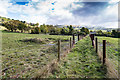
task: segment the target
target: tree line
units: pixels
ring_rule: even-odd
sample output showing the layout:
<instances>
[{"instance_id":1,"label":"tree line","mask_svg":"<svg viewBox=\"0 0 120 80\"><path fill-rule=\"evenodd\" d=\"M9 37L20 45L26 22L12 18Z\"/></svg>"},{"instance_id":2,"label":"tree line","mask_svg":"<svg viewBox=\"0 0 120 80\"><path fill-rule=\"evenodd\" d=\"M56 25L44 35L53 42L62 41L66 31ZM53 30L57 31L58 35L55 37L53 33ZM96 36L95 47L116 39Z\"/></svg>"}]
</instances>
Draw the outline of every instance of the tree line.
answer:
<instances>
[{"instance_id":1,"label":"tree line","mask_svg":"<svg viewBox=\"0 0 120 80\"><path fill-rule=\"evenodd\" d=\"M34 34L44 33L47 34L47 33L51 35L67 35L78 34L85 35L89 34L89 30L88 29L84 27L79 30L75 30L72 26L72 25L66 27L60 28L56 26L51 25L47 25L43 24L43 25L38 26L40 27L36 27L32 28L31 33Z\"/></svg>"},{"instance_id":2,"label":"tree line","mask_svg":"<svg viewBox=\"0 0 120 80\"><path fill-rule=\"evenodd\" d=\"M14 32L16 32L18 29L22 34L22 32L27 31L28 31L32 28L28 26L24 23L24 22L16 20L9 20L11 21L4 22L2 25L6 27L9 31Z\"/></svg>"},{"instance_id":3,"label":"tree line","mask_svg":"<svg viewBox=\"0 0 120 80\"><path fill-rule=\"evenodd\" d=\"M84 27L80 28L82 29L77 30L72 27L72 25L70 25L66 27L60 28L56 26L50 25L46 25L44 24L39 26L39 23L34 24L32 23L27 24L25 21L14 20L10 20L6 22L2 22L4 23L2 25L6 27L9 31L14 32L21 32L21 33L25 32L33 34L37 34L41 33L53 35L69 35L76 34L85 35L89 34L89 33L89 29ZM94 31L96 32L95 36L96 35L97 36L101 36L114 37L120 37L120 29L116 29L112 30L112 32L104 32L101 30ZM90 32L94 32L92 31L90 31Z\"/></svg>"},{"instance_id":4,"label":"tree line","mask_svg":"<svg viewBox=\"0 0 120 80\"><path fill-rule=\"evenodd\" d=\"M10 31L13 32L21 32L22 33L28 31L28 33L35 34L44 33L44 34L59 35L67 35L78 34L85 35L89 34L89 30L88 29L84 27L78 30L76 30L71 26L73 25L70 25L66 27L60 28L56 26L50 25L46 25L44 24L39 26L39 23L34 24L30 23L31 24L26 24L26 22L25 21L13 20L9 20L11 21L4 22L3 25L4 26Z\"/></svg>"},{"instance_id":5,"label":"tree line","mask_svg":"<svg viewBox=\"0 0 120 80\"><path fill-rule=\"evenodd\" d=\"M114 29L110 32L104 32L101 30L95 31L97 33L94 35L98 36L102 36L111 37L120 38L120 29L118 28L119 29ZM92 32L93 32L93 31L89 31Z\"/></svg>"}]
</instances>

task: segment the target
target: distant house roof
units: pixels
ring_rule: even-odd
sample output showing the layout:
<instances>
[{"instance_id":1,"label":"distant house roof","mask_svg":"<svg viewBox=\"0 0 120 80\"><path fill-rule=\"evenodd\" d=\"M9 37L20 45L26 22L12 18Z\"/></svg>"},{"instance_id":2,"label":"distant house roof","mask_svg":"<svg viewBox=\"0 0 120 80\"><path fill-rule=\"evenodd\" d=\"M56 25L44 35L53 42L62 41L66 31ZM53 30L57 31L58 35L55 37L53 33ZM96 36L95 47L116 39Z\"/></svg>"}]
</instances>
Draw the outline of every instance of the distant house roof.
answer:
<instances>
[{"instance_id":1,"label":"distant house roof","mask_svg":"<svg viewBox=\"0 0 120 80\"><path fill-rule=\"evenodd\" d=\"M96 34L96 32L90 32L90 34Z\"/></svg>"}]
</instances>

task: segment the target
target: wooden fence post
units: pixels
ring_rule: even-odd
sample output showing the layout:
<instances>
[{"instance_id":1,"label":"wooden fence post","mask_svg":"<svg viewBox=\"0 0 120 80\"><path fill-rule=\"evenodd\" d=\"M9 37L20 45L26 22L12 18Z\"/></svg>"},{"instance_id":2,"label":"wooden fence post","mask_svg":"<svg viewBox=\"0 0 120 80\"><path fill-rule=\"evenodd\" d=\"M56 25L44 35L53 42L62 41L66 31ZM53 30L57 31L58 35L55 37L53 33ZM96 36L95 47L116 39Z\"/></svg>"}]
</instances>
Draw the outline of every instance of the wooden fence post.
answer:
<instances>
[{"instance_id":1,"label":"wooden fence post","mask_svg":"<svg viewBox=\"0 0 120 80\"><path fill-rule=\"evenodd\" d=\"M75 35L73 33L73 46L75 43Z\"/></svg>"},{"instance_id":2,"label":"wooden fence post","mask_svg":"<svg viewBox=\"0 0 120 80\"><path fill-rule=\"evenodd\" d=\"M92 43L93 48L94 46L94 34L90 34L90 36Z\"/></svg>"},{"instance_id":3,"label":"wooden fence post","mask_svg":"<svg viewBox=\"0 0 120 80\"><path fill-rule=\"evenodd\" d=\"M95 40L96 48L96 53L98 53L98 43L97 39L98 41L97 37Z\"/></svg>"},{"instance_id":4,"label":"wooden fence post","mask_svg":"<svg viewBox=\"0 0 120 80\"><path fill-rule=\"evenodd\" d=\"M58 40L58 61L60 61L60 57L61 47L61 40Z\"/></svg>"},{"instance_id":5,"label":"wooden fence post","mask_svg":"<svg viewBox=\"0 0 120 80\"><path fill-rule=\"evenodd\" d=\"M70 36L70 50L72 47L72 38Z\"/></svg>"},{"instance_id":6,"label":"wooden fence post","mask_svg":"<svg viewBox=\"0 0 120 80\"><path fill-rule=\"evenodd\" d=\"M106 40L103 40L103 64L105 64L106 58Z\"/></svg>"},{"instance_id":7,"label":"wooden fence post","mask_svg":"<svg viewBox=\"0 0 120 80\"><path fill-rule=\"evenodd\" d=\"M78 42L80 39L80 35L78 33Z\"/></svg>"}]
</instances>

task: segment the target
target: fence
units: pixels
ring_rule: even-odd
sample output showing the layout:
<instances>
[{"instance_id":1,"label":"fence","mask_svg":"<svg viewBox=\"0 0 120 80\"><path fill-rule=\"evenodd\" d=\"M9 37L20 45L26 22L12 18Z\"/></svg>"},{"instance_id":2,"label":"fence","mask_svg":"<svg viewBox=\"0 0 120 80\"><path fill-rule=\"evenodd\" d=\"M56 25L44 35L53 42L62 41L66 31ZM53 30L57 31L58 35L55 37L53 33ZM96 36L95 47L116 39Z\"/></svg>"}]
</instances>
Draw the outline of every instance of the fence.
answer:
<instances>
[{"instance_id":1,"label":"fence","mask_svg":"<svg viewBox=\"0 0 120 80\"><path fill-rule=\"evenodd\" d=\"M108 73L107 75L111 78L118 78L118 66L117 62L118 64L117 60L118 62L117 56L116 56L113 54L111 54L112 47L116 47L115 46L111 45L108 41L104 40L103 41L97 38L95 38L94 42L93 40L94 47L96 51L96 54L97 52L99 57L100 57L103 64L104 65L108 66L107 67L107 71ZM63 56L64 58L65 54L69 52L74 46L74 44L75 44L81 39L86 36L79 36L81 35L76 36L74 35L71 37L70 38L67 42L63 42L62 40L58 40L57 45L53 45L55 46L54 49L56 50L54 50L55 52L53 53L59 53L55 56L57 56L57 60L59 63L62 58ZM51 63L50 64L51 66Z\"/></svg>"},{"instance_id":2,"label":"fence","mask_svg":"<svg viewBox=\"0 0 120 80\"><path fill-rule=\"evenodd\" d=\"M60 61L60 59L63 55L64 57L66 52L67 53L74 47L74 43L75 45L79 40L84 39L82 38L86 36L79 36L81 35L75 36L74 34L72 39L70 36L69 42L65 43L61 42L61 40L58 40L58 61Z\"/></svg>"},{"instance_id":3,"label":"fence","mask_svg":"<svg viewBox=\"0 0 120 80\"><path fill-rule=\"evenodd\" d=\"M43 68L41 68L41 71L39 71L40 72L39 77L37 76L37 78L41 78L41 75L42 77L47 74L50 74L48 72L51 72L54 67L54 65L58 62L60 62L61 59L66 56L66 53L68 53L74 47L74 44L76 44L79 40L83 39L83 37L85 37L85 36L80 36L80 35L76 36L74 34L73 37L70 37L70 39L67 42L64 42L62 40L58 40L57 45L54 45L55 47L54 46L55 50L54 50L54 53L57 53L57 57L56 58L53 58L53 60L51 62L49 62L49 64L47 66L44 66ZM57 59L56 59L57 58Z\"/></svg>"},{"instance_id":4,"label":"fence","mask_svg":"<svg viewBox=\"0 0 120 80\"><path fill-rule=\"evenodd\" d=\"M118 59L117 56L114 56L116 55L111 53L112 47L116 47L112 45L108 42L109 41L103 40L103 41L99 39L96 37L94 41L93 40L94 47L96 51L96 54L97 52L99 57L100 57L103 64L104 65L108 66L107 67L107 70L108 74L106 74L110 77L108 78L118 78L118 61L117 63ZM58 40L57 51L58 55L57 53L57 60L58 62L63 58L61 57L65 56L65 54L69 52L74 46L74 44L75 44L81 39L86 36L82 36L78 35L78 36L73 35L73 37L70 37L69 41L66 43L65 43L60 40Z\"/></svg>"},{"instance_id":5,"label":"fence","mask_svg":"<svg viewBox=\"0 0 120 80\"><path fill-rule=\"evenodd\" d=\"M95 40L95 46L96 54L97 52L99 57L100 57L103 64L104 65L108 66L107 67L107 70L108 74L107 75L111 78L118 78L118 58L116 53L115 55L115 51L113 47L116 47L108 42L109 41L103 40L103 41L99 39L96 37Z\"/></svg>"}]
</instances>

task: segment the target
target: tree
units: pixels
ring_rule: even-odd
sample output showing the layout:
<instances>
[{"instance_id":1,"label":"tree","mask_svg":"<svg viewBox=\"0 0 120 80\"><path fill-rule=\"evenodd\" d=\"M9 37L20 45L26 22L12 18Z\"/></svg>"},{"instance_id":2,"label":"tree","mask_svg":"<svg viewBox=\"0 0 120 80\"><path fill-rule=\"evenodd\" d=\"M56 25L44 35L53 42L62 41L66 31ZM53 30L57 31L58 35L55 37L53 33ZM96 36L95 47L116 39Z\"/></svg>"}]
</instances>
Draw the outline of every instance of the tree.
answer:
<instances>
[{"instance_id":1,"label":"tree","mask_svg":"<svg viewBox=\"0 0 120 80\"><path fill-rule=\"evenodd\" d=\"M71 24L69 28L69 26L67 26L69 29L69 34L73 34L73 30L74 30Z\"/></svg>"},{"instance_id":2,"label":"tree","mask_svg":"<svg viewBox=\"0 0 120 80\"><path fill-rule=\"evenodd\" d=\"M48 31L48 27L44 24L40 26L40 30L41 32L46 34L46 33L50 32Z\"/></svg>"},{"instance_id":3,"label":"tree","mask_svg":"<svg viewBox=\"0 0 120 80\"><path fill-rule=\"evenodd\" d=\"M35 27L34 32L35 34L39 34L40 32L40 28L39 27Z\"/></svg>"},{"instance_id":4,"label":"tree","mask_svg":"<svg viewBox=\"0 0 120 80\"><path fill-rule=\"evenodd\" d=\"M44 26L44 32L45 34L48 33L48 29L47 26Z\"/></svg>"},{"instance_id":5,"label":"tree","mask_svg":"<svg viewBox=\"0 0 120 80\"><path fill-rule=\"evenodd\" d=\"M74 30L73 34L79 34L80 33L79 30Z\"/></svg>"},{"instance_id":6,"label":"tree","mask_svg":"<svg viewBox=\"0 0 120 80\"><path fill-rule=\"evenodd\" d=\"M1 24L6 27L9 31L12 31L10 23L6 22L6 23Z\"/></svg>"},{"instance_id":7,"label":"tree","mask_svg":"<svg viewBox=\"0 0 120 80\"><path fill-rule=\"evenodd\" d=\"M62 28L61 33L62 34L64 35L65 34L65 30L66 29Z\"/></svg>"},{"instance_id":8,"label":"tree","mask_svg":"<svg viewBox=\"0 0 120 80\"><path fill-rule=\"evenodd\" d=\"M64 28L65 30L65 34L69 34L69 29L68 28Z\"/></svg>"},{"instance_id":9,"label":"tree","mask_svg":"<svg viewBox=\"0 0 120 80\"><path fill-rule=\"evenodd\" d=\"M39 25L39 23L36 23L37 28Z\"/></svg>"},{"instance_id":10,"label":"tree","mask_svg":"<svg viewBox=\"0 0 120 80\"><path fill-rule=\"evenodd\" d=\"M15 20L11 20L11 21L3 23L3 27L4 25L8 30L13 32L15 29L15 33L18 27L17 24L18 26L18 21L17 20L13 21Z\"/></svg>"},{"instance_id":11,"label":"tree","mask_svg":"<svg viewBox=\"0 0 120 80\"><path fill-rule=\"evenodd\" d=\"M60 34L61 30L61 28L56 28L55 30L55 34Z\"/></svg>"},{"instance_id":12,"label":"tree","mask_svg":"<svg viewBox=\"0 0 120 80\"><path fill-rule=\"evenodd\" d=\"M32 27L28 26L23 30L28 31L28 33L30 33L29 30L30 32L31 28Z\"/></svg>"},{"instance_id":13,"label":"tree","mask_svg":"<svg viewBox=\"0 0 120 80\"><path fill-rule=\"evenodd\" d=\"M22 23L26 23L26 21L22 21Z\"/></svg>"},{"instance_id":14,"label":"tree","mask_svg":"<svg viewBox=\"0 0 120 80\"><path fill-rule=\"evenodd\" d=\"M26 24L22 23L19 23L18 27L19 31L20 29L22 34L23 30L25 30L26 26L27 28Z\"/></svg>"},{"instance_id":15,"label":"tree","mask_svg":"<svg viewBox=\"0 0 120 80\"><path fill-rule=\"evenodd\" d=\"M49 33L51 34L55 34L56 30L54 27L50 27L52 28L49 28Z\"/></svg>"},{"instance_id":16,"label":"tree","mask_svg":"<svg viewBox=\"0 0 120 80\"><path fill-rule=\"evenodd\" d=\"M79 30L82 32L86 34L89 34L89 32L88 28L83 27Z\"/></svg>"},{"instance_id":17,"label":"tree","mask_svg":"<svg viewBox=\"0 0 120 80\"><path fill-rule=\"evenodd\" d=\"M112 35L115 37L120 38L120 29L115 29L117 30L112 30Z\"/></svg>"},{"instance_id":18,"label":"tree","mask_svg":"<svg viewBox=\"0 0 120 80\"><path fill-rule=\"evenodd\" d=\"M91 29L90 32L93 32Z\"/></svg>"},{"instance_id":19,"label":"tree","mask_svg":"<svg viewBox=\"0 0 120 80\"><path fill-rule=\"evenodd\" d=\"M13 32L14 30L16 32L17 29L21 30L22 33L24 29L25 30L27 26L25 26L27 25L18 20L11 20L2 24L8 29L8 30Z\"/></svg>"},{"instance_id":20,"label":"tree","mask_svg":"<svg viewBox=\"0 0 120 80\"><path fill-rule=\"evenodd\" d=\"M112 30L112 35L116 36L114 35L116 35L116 30Z\"/></svg>"},{"instance_id":21,"label":"tree","mask_svg":"<svg viewBox=\"0 0 120 80\"><path fill-rule=\"evenodd\" d=\"M103 35L103 34L102 30L98 30L97 32L96 30L97 34L102 35Z\"/></svg>"},{"instance_id":22,"label":"tree","mask_svg":"<svg viewBox=\"0 0 120 80\"><path fill-rule=\"evenodd\" d=\"M44 30L44 26L42 25L40 25L40 30L43 34Z\"/></svg>"}]
</instances>

